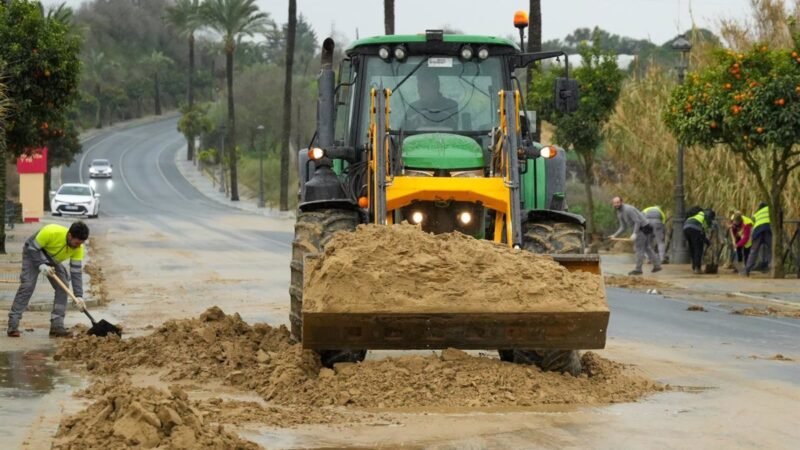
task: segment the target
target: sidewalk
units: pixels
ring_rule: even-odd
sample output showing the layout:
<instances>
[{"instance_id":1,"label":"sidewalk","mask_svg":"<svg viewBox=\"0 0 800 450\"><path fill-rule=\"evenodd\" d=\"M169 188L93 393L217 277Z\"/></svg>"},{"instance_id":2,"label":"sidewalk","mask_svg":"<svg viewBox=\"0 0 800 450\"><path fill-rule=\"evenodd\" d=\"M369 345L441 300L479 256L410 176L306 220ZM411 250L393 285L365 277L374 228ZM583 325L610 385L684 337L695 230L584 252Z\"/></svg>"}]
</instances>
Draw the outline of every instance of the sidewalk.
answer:
<instances>
[{"instance_id":1,"label":"sidewalk","mask_svg":"<svg viewBox=\"0 0 800 450\"><path fill-rule=\"evenodd\" d=\"M645 265L644 274L640 276L644 284L649 280L667 284L686 292L744 301L753 300L764 301L792 308L800 308L800 280L795 278L777 279L770 278L765 274L755 273L748 277L744 277L720 266L718 274L704 274L696 275L692 273L689 265L664 264L662 271L654 274L650 272L651 266ZM625 276L634 266L634 255L627 253L601 253L601 265L604 275Z\"/></svg>"},{"instance_id":2,"label":"sidewalk","mask_svg":"<svg viewBox=\"0 0 800 450\"><path fill-rule=\"evenodd\" d=\"M186 147L184 146L177 149L175 156L175 163L179 171L187 181L191 184L202 194L211 200L223 205L245 211L255 214L277 219L294 219L295 215L294 211L280 211L271 207L259 208L257 205L257 200L252 193L241 185L239 185L240 195L240 200L236 202L230 200L224 193L219 191L219 185L212 180L211 176L201 170L191 161L186 160Z\"/></svg>"}]
</instances>

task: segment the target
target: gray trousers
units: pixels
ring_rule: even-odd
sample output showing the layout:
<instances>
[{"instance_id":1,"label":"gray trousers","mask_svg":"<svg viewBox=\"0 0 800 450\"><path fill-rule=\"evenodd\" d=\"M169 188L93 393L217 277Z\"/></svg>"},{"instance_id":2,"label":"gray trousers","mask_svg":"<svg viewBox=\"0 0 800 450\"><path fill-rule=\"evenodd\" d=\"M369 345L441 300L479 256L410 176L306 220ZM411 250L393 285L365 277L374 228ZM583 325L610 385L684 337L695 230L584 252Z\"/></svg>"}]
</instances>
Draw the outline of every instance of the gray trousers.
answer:
<instances>
[{"instance_id":1,"label":"gray trousers","mask_svg":"<svg viewBox=\"0 0 800 450\"><path fill-rule=\"evenodd\" d=\"M649 236L640 230L636 234L634 245L636 265L635 270L641 271L646 257L653 261L653 267L660 267L662 261L657 260L657 256L653 250L652 245L652 240L653 232Z\"/></svg>"},{"instance_id":2,"label":"gray trousers","mask_svg":"<svg viewBox=\"0 0 800 450\"><path fill-rule=\"evenodd\" d=\"M28 252L24 250L22 261L22 269L20 277L20 284L16 294L9 314L8 329L18 329L23 312L27 309L28 304L37 284L37 280L40 275L39 269L35 261L28 256ZM68 299L67 295L61 287L56 284L56 282L48 278L55 291L54 302L51 317L51 328L59 328L64 326L64 319L66 312ZM69 276L67 271L62 264L58 264L55 268L57 276L69 287Z\"/></svg>"},{"instance_id":3,"label":"gray trousers","mask_svg":"<svg viewBox=\"0 0 800 450\"><path fill-rule=\"evenodd\" d=\"M647 236L649 239L647 244L649 248L657 248L657 254L658 258L657 263L651 259L650 262L653 262L655 266L659 266L664 261L665 255L665 248L666 244L665 240L666 230L664 223L659 220L649 220L650 225L653 227L653 233Z\"/></svg>"},{"instance_id":4,"label":"gray trousers","mask_svg":"<svg viewBox=\"0 0 800 450\"><path fill-rule=\"evenodd\" d=\"M765 269L769 268L772 254L772 234L771 229L760 233L757 237L753 239L749 257L747 259L745 269L745 273L749 274L752 270ZM762 260L759 262L759 258Z\"/></svg>"}]
</instances>

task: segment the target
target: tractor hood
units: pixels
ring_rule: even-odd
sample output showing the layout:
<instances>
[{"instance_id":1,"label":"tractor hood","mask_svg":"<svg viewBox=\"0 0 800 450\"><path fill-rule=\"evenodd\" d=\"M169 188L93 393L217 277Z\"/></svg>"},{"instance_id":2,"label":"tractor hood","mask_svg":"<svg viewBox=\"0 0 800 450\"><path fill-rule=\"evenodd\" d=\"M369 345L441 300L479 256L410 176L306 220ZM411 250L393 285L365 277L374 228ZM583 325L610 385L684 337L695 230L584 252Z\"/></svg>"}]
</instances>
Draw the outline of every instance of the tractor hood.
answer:
<instances>
[{"instance_id":1,"label":"tractor hood","mask_svg":"<svg viewBox=\"0 0 800 450\"><path fill-rule=\"evenodd\" d=\"M410 136L404 139L402 150L402 158L405 166L409 168L422 169L440 169L444 170L465 169L478 169L484 167L484 156L480 145L472 138L455 134L443 133L427 133Z\"/></svg>"}]
</instances>

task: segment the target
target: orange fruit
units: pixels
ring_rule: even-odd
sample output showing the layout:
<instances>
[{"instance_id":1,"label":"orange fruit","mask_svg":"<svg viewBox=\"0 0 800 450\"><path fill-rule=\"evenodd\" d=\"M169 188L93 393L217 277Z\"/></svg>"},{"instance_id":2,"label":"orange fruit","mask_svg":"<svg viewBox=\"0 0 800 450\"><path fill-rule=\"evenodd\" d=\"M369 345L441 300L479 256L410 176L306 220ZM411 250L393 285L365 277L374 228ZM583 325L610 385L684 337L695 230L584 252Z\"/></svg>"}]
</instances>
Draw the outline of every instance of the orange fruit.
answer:
<instances>
[{"instance_id":1,"label":"orange fruit","mask_svg":"<svg viewBox=\"0 0 800 450\"><path fill-rule=\"evenodd\" d=\"M762 134L764 131L763 127L758 127L756 131L757 131L758 134Z\"/></svg>"}]
</instances>

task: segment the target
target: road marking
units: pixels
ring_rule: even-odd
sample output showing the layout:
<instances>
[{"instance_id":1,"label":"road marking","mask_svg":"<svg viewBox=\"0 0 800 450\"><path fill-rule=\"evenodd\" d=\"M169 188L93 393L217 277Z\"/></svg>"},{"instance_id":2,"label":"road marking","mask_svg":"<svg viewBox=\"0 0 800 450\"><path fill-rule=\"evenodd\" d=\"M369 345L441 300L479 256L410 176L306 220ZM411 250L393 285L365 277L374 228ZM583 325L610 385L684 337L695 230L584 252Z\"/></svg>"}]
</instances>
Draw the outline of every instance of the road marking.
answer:
<instances>
[{"instance_id":1,"label":"road marking","mask_svg":"<svg viewBox=\"0 0 800 450\"><path fill-rule=\"evenodd\" d=\"M187 201L191 201L191 200L178 191L176 187L171 183L169 181L165 175L161 167L160 162L160 158L165 151L169 148L169 145L163 147L161 151L157 154L156 159L156 166L159 173L162 178L169 187L177 194L182 198Z\"/></svg>"},{"instance_id":2,"label":"road marking","mask_svg":"<svg viewBox=\"0 0 800 450\"><path fill-rule=\"evenodd\" d=\"M127 153L135 147L135 146L141 142L136 142L130 146L123 151L120 157L119 169L119 173L121 177L123 182L129 191L135 199L145 206L149 206L134 192L131 186L128 182L125 176L124 171L124 159Z\"/></svg>"}]
</instances>

